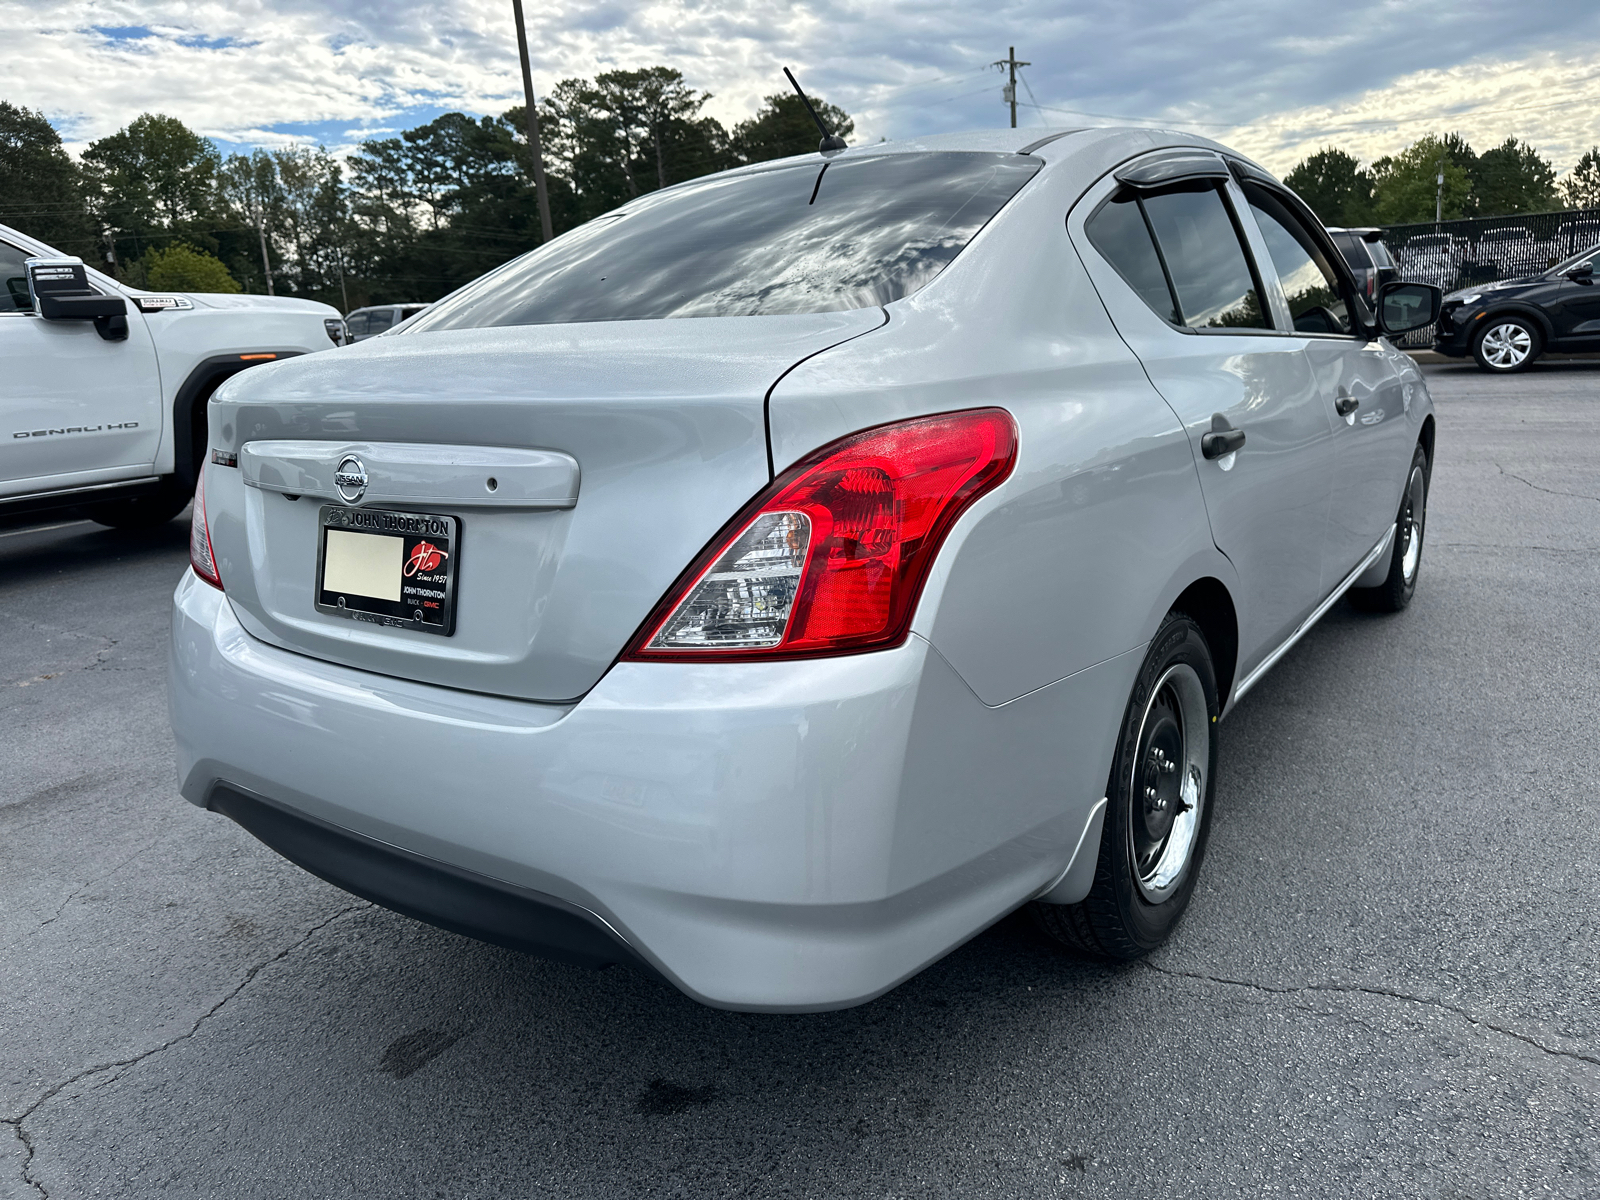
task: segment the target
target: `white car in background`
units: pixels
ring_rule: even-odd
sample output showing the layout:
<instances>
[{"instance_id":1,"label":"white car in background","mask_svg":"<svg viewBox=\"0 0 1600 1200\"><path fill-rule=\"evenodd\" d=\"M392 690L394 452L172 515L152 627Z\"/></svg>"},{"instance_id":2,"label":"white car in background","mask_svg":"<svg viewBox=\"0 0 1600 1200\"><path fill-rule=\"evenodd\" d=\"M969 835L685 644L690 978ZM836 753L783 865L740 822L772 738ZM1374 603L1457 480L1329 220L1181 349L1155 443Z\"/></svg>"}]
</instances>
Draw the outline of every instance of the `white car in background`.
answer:
<instances>
[{"instance_id":1,"label":"white car in background","mask_svg":"<svg viewBox=\"0 0 1600 1200\"><path fill-rule=\"evenodd\" d=\"M17 231L0 225L0 358L5 382L0 388L0 520L71 507L113 528L138 528L163 523L181 511L192 493L206 446L206 404L218 385L240 371L338 345L345 337L337 309L328 305L297 298L223 294L157 293L129 287Z\"/></svg>"},{"instance_id":2,"label":"white car in background","mask_svg":"<svg viewBox=\"0 0 1600 1200\"><path fill-rule=\"evenodd\" d=\"M1402 278L1431 284L1447 290L1453 288L1463 260L1463 247L1457 238L1445 232L1415 234L1402 243L1390 248Z\"/></svg>"}]
</instances>

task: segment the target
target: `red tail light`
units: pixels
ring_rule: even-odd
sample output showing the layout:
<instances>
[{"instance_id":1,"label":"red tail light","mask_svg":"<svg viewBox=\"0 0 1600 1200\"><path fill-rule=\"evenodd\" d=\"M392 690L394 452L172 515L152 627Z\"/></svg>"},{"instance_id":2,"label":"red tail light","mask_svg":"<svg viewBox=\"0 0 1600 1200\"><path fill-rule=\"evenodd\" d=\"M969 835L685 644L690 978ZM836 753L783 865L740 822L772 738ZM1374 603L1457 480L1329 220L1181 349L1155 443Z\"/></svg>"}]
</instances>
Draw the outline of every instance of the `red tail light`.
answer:
<instances>
[{"instance_id":1,"label":"red tail light","mask_svg":"<svg viewBox=\"0 0 1600 1200\"><path fill-rule=\"evenodd\" d=\"M223 586L219 577L211 544L205 506L205 486L206 468L203 463L197 482L192 504L191 529L191 564L196 574L205 582L221 590Z\"/></svg>"},{"instance_id":2,"label":"red tail light","mask_svg":"<svg viewBox=\"0 0 1600 1200\"><path fill-rule=\"evenodd\" d=\"M624 652L623 659L652 661L798 658L886 648L903 642L927 575L946 535L965 508L1005 479L1014 465L1017 441L1016 424L1004 409L979 409L896 423L850 436L812 453L780 476L720 533L667 594Z\"/></svg>"}]
</instances>

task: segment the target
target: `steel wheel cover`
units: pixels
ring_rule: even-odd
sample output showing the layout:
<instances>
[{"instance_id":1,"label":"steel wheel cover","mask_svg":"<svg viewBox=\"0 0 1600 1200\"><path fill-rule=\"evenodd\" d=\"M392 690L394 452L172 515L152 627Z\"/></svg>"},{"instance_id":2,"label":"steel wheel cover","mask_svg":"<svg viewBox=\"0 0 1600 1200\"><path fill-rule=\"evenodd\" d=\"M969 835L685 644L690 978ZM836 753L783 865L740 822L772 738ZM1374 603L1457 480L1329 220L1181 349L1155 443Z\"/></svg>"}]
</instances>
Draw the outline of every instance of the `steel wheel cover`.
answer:
<instances>
[{"instance_id":1,"label":"steel wheel cover","mask_svg":"<svg viewBox=\"0 0 1600 1200\"><path fill-rule=\"evenodd\" d=\"M1201 825L1209 765L1210 723L1204 688L1193 667L1179 662L1165 671L1152 689L1142 717L1130 779L1128 850L1132 875L1144 901L1161 904L1179 888L1190 866Z\"/></svg>"},{"instance_id":2,"label":"steel wheel cover","mask_svg":"<svg viewBox=\"0 0 1600 1200\"><path fill-rule=\"evenodd\" d=\"M1404 581L1408 586L1414 582L1419 567L1425 520L1425 481L1421 466L1414 468L1408 483L1406 506L1401 520L1402 552L1401 566Z\"/></svg>"}]
</instances>

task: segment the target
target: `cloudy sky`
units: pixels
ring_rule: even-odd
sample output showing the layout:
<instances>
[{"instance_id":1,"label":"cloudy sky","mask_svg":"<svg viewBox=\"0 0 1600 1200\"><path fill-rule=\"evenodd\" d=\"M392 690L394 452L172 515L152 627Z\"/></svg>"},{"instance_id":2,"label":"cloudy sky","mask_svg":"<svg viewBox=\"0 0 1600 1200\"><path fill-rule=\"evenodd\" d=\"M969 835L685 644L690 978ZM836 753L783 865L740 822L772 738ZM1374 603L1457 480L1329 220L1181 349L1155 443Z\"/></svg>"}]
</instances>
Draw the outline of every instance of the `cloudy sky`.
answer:
<instances>
[{"instance_id":1,"label":"cloudy sky","mask_svg":"<svg viewBox=\"0 0 1600 1200\"><path fill-rule=\"evenodd\" d=\"M530 0L527 6L535 86L542 94L560 77L660 63L678 67L693 86L714 93L708 111L731 124L784 85L780 67L792 66L807 87L857 116L856 141L1005 124L1000 72L989 66L1013 44L1024 61L1020 125L1072 126L1120 119L1196 130L1237 147L1281 172L1321 145L1338 144L1370 160L1430 131L1459 130L1481 149L1514 134L1535 143L1563 171L1600 138L1600 4L1592 0L1434 4L1416 0L1349 0L1340 6L1234 0L977 0L873 3L856 0ZM9 49L0 98L45 111L73 147L113 131L144 110L170 114L225 144L324 143L334 148L421 123L446 110L499 113L522 95L509 0L0 0L0 35Z\"/></svg>"}]
</instances>

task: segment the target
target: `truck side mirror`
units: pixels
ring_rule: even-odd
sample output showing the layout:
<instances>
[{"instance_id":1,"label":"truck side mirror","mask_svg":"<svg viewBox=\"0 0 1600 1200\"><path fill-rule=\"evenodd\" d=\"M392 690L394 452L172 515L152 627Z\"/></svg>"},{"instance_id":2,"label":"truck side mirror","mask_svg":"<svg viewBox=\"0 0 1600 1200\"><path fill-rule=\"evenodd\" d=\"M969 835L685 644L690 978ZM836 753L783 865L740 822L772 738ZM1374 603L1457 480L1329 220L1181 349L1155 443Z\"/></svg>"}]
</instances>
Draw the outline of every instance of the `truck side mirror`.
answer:
<instances>
[{"instance_id":1,"label":"truck side mirror","mask_svg":"<svg viewBox=\"0 0 1600 1200\"><path fill-rule=\"evenodd\" d=\"M119 296L108 296L90 286L82 259L74 257L28 258L25 263L28 285L35 311L45 320L93 320L98 335L107 340L124 340L128 337L127 301Z\"/></svg>"}]
</instances>

